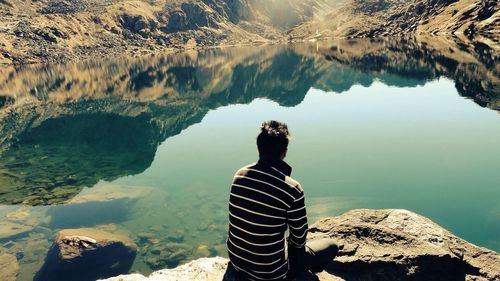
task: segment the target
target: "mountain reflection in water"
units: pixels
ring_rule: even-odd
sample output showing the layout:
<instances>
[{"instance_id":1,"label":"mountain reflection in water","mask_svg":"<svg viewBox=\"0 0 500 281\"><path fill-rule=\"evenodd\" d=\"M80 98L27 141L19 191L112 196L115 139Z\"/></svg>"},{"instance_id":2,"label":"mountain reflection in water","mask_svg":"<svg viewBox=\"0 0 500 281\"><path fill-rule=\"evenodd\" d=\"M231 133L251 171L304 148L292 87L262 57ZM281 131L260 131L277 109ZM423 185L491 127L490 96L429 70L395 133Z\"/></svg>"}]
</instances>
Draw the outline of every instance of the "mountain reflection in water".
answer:
<instances>
[{"instance_id":1,"label":"mountain reflection in water","mask_svg":"<svg viewBox=\"0 0 500 281\"><path fill-rule=\"evenodd\" d=\"M259 98L265 98L289 107L299 105L311 87L337 93L349 90L354 85L370 86L375 80L397 87L415 87L440 77L453 79L459 94L472 99L481 106L500 111L499 55L493 48L483 43L467 43L439 38L422 38L418 41L401 39L333 41L315 44L302 44L286 46L243 47L223 50L215 49L169 56L99 62L93 61L76 64L26 67L20 70L0 69L0 204L48 205L63 203L75 196L85 187L91 187L101 180L111 181L120 177L142 173L150 166L159 144L193 124L200 122L209 110L225 105L247 103Z\"/></svg>"}]
</instances>

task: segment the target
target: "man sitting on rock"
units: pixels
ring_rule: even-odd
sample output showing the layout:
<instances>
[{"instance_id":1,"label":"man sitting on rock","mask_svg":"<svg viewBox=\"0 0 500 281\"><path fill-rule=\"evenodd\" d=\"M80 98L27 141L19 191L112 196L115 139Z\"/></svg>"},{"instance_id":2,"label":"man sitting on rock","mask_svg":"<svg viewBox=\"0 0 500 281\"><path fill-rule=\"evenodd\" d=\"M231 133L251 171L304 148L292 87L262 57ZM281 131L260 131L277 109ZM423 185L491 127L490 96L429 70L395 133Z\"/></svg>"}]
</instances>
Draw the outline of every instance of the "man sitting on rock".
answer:
<instances>
[{"instance_id":1,"label":"man sitting on rock","mask_svg":"<svg viewBox=\"0 0 500 281\"><path fill-rule=\"evenodd\" d=\"M286 124L275 121L269 121L262 124L260 133L257 138L257 144L260 158L258 162L244 167L237 171L234 177L229 200L229 229L227 247L230 260L230 267L238 278L244 280L291 280L297 276L305 274L309 271L319 271L333 260L339 249L330 238L306 242L308 227L303 189L299 183L290 177L292 168L282 160L286 157L289 140L289 132ZM288 229L289 235L285 241L285 234Z\"/></svg>"}]
</instances>

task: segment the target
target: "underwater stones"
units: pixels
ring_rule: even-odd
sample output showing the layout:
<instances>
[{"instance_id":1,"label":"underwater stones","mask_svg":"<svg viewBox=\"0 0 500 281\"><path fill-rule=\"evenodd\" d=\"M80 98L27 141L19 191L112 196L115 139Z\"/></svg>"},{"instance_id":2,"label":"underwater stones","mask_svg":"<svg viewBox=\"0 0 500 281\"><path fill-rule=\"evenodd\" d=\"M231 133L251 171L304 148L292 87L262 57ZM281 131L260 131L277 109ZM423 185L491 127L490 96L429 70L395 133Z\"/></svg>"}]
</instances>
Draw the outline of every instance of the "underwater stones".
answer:
<instances>
[{"instance_id":1,"label":"underwater stones","mask_svg":"<svg viewBox=\"0 0 500 281\"><path fill-rule=\"evenodd\" d=\"M145 258L145 262L153 269L158 269L166 267L169 268L175 267L184 261L188 261L192 257L193 251L193 247L186 244L178 243L168 243L164 244L155 244L149 247L149 253Z\"/></svg>"},{"instance_id":2,"label":"underwater stones","mask_svg":"<svg viewBox=\"0 0 500 281\"><path fill-rule=\"evenodd\" d=\"M26 208L20 208L16 210L8 213L7 212L6 217L7 219L13 221L20 221L24 220L30 216L30 214Z\"/></svg>"},{"instance_id":3,"label":"underwater stones","mask_svg":"<svg viewBox=\"0 0 500 281\"><path fill-rule=\"evenodd\" d=\"M130 200L145 196L147 194L151 191L150 187L125 186L123 185L99 184L91 189L87 190L82 194L79 194L67 202L70 204L84 203L91 202L107 202L115 200Z\"/></svg>"},{"instance_id":4,"label":"underwater stones","mask_svg":"<svg viewBox=\"0 0 500 281\"><path fill-rule=\"evenodd\" d=\"M23 206L9 212L5 216L5 220L9 221L16 224L20 224L26 226L32 226L34 227L49 222L50 218L46 216L45 210L39 210L36 212L32 212L25 206Z\"/></svg>"},{"instance_id":5,"label":"underwater stones","mask_svg":"<svg viewBox=\"0 0 500 281\"><path fill-rule=\"evenodd\" d=\"M153 225L148 228L152 231L157 231L155 232L162 231L168 228L168 226L166 225Z\"/></svg>"},{"instance_id":6,"label":"underwater stones","mask_svg":"<svg viewBox=\"0 0 500 281\"><path fill-rule=\"evenodd\" d=\"M500 255L493 251L469 243L455 236L445 229L426 218L406 210L371 210L363 209L350 211L340 216L322 219L311 226L308 239L327 237L335 238L344 247L331 264L315 276L308 276L304 278L297 278L293 281L340 281L345 280L368 281L378 280L391 281L409 280L416 281L426 281L430 280L451 281L462 280L473 281L500 280ZM172 269L164 269L154 272L148 278L138 274L124 275L108 279L107 281L181 281L189 280L204 281L234 281L234 275L226 268L228 260L220 257L198 259ZM223 245L214 246L222 251Z\"/></svg>"},{"instance_id":7,"label":"underwater stones","mask_svg":"<svg viewBox=\"0 0 500 281\"><path fill-rule=\"evenodd\" d=\"M210 256L210 251L208 245L202 244L200 244L196 249L196 255L200 257L206 257Z\"/></svg>"},{"instance_id":8,"label":"underwater stones","mask_svg":"<svg viewBox=\"0 0 500 281\"><path fill-rule=\"evenodd\" d=\"M130 215L131 209L131 205L141 198L150 194L154 190L150 187L144 186L132 186L108 184L99 184L91 188L86 188L79 194L64 204L51 209L48 212L52 219L50 226L60 228L71 228L118 222L122 221ZM73 220L74 217L79 217L78 221Z\"/></svg>"},{"instance_id":9,"label":"underwater stones","mask_svg":"<svg viewBox=\"0 0 500 281\"><path fill-rule=\"evenodd\" d=\"M155 235L153 233L147 232L141 232L137 234L137 237L139 241L139 243L146 243L152 239L154 239Z\"/></svg>"},{"instance_id":10,"label":"underwater stones","mask_svg":"<svg viewBox=\"0 0 500 281\"><path fill-rule=\"evenodd\" d=\"M176 243L180 243L184 241L184 234L180 232L177 232L173 234L168 236L167 239L172 242Z\"/></svg>"},{"instance_id":11,"label":"underwater stones","mask_svg":"<svg viewBox=\"0 0 500 281\"><path fill-rule=\"evenodd\" d=\"M0 221L0 240L2 240L11 239L18 236L21 236L30 232L34 228L31 226L25 225L13 222L6 221L2 221L1 223Z\"/></svg>"},{"instance_id":12,"label":"underwater stones","mask_svg":"<svg viewBox=\"0 0 500 281\"><path fill-rule=\"evenodd\" d=\"M47 251L50 247L51 243L44 234L31 232L29 236L23 238L15 241L9 249L9 252L14 254L21 260L23 264L28 263L40 263L37 268L38 268L42 265L40 259L42 257L46 255Z\"/></svg>"},{"instance_id":13,"label":"underwater stones","mask_svg":"<svg viewBox=\"0 0 500 281\"><path fill-rule=\"evenodd\" d=\"M16 281L19 273L19 266L16 258L14 255L3 253L5 254L0 254L0 280L5 281Z\"/></svg>"},{"instance_id":14,"label":"underwater stones","mask_svg":"<svg viewBox=\"0 0 500 281\"><path fill-rule=\"evenodd\" d=\"M152 269L160 269L166 267L171 268L200 256L196 252L193 247L181 242L184 241L184 236L181 231L176 231L172 234L167 234L163 231L160 232L156 231L142 231L137 234L137 241L140 246L140 253L147 265ZM148 229L157 228L160 226L153 226ZM164 230L165 226L160 228Z\"/></svg>"},{"instance_id":15,"label":"underwater stones","mask_svg":"<svg viewBox=\"0 0 500 281\"><path fill-rule=\"evenodd\" d=\"M225 243L220 243L222 244L215 245L212 250L215 251L215 255L223 256L227 256L227 248Z\"/></svg>"},{"instance_id":16,"label":"underwater stones","mask_svg":"<svg viewBox=\"0 0 500 281\"><path fill-rule=\"evenodd\" d=\"M23 280L32 280L33 277L43 264L43 257L45 257L49 248L50 248L52 242L47 239L45 234L37 233L38 228L27 236L19 239L12 240L2 245L5 249L4 252L15 256L20 266L18 281ZM0 280L4 280L1 273L0 274ZM0 272L2 271L2 267L0 265ZM2 252L1 248L0 252Z\"/></svg>"},{"instance_id":17,"label":"underwater stones","mask_svg":"<svg viewBox=\"0 0 500 281\"><path fill-rule=\"evenodd\" d=\"M9 133L16 141L2 144L0 183L8 183L5 196L0 197L0 204L48 205L66 203L82 191L86 187L93 187L102 180L111 181L125 175L133 175L144 171L152 162L159 138L159 129L150 122L149 116L124 116L120 114L84 112L90 107L87 103L70 103L42 114L44 120L34 121L31 110L26 119L31 124L23 128L18 123L26 124L15 115L9 115L8 119L16 124L1 125L2 129L14 130L19 134ZM62 107L67 114L60 113ZM132 145L137 149L129 149Z\"/></svg>"},{"instance_id":18,"label":"underwater stones","mask_svg":"<svg viewBox=\"0 0 500 281\"><path fill-rule=\"evenodd\" d=\"M65 276L66 280L94 280L128 272L135 258L137 250L137 245L127 237L97 229L89 228L83 228L79 229L66 229L59 232L54 243L48 253L44 264L35 277L36 281L51 280L58 276Z\"/></svg>"},{"instance_id":19,"label":"underwater stones","mask_svg":"<svg viewBox=\"0 0 500 281\"><path fill-rule=\"evenodd\" d=\"M126 220L129 215L131 205L129 200L115 200L108 202L91 202L79 204L72 204L62 205L49 209L47 212L51 219L48 225L51 228L63 229L68 228L76 228L88 226L103 225L113 223L118 223Z\"/></svg>"}]
</instances>

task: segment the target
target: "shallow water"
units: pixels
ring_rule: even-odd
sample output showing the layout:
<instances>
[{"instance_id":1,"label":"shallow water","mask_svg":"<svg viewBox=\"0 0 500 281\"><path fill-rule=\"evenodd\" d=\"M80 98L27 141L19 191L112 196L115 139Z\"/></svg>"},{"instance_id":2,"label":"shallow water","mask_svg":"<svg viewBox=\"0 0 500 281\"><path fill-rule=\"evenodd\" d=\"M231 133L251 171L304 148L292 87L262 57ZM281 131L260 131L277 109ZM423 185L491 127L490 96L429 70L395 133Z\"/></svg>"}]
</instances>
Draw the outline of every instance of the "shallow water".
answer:
<instances>
[{"instance_id":1,"label":"shallow water","mask_svg":"<svg viewBox=\"0 0 500 281\"><path fill-rule=\"evenodd\" d=\"M27 231L14 235L2 234L0 249L16 255L21 266L20 280L30 280L39 269L56 232L63 228L95 227L128 235L139 245L139 252L132 270L146 274L157 268L172 267L202 256L226 255L224 244L227 224L227 201L232 175L239 167L257 160L255 142L258 126L264 120L276 119L288 123L292 133L287 160L295 168L292 175L304 186L310 222L355 208L403 208L425 215L467 241L499 251L500 204L500 131L498 67L498 54L466 50L451 44L440 50L440 42L400 44L396 41L338 41L318 44L255 47L195 52L162 57L50 66L2 72L0 123L0 216L3 221L27 227ZM184 250L182 257L158 256L168 246Z\"/></svg>"}]
</instances>

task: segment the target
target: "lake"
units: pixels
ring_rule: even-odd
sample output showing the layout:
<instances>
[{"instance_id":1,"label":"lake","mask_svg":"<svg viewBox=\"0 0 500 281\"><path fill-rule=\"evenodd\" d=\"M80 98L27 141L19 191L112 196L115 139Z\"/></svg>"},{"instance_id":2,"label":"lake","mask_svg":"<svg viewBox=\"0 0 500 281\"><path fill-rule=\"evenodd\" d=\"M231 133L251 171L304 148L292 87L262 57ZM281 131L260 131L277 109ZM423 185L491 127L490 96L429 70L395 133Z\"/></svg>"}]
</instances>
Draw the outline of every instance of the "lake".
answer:
<instances>
[{"instance_id":1,"label":"lake","mask_svg":"<svg viewBox=\"0 0 500 281\"><path fill-rule=\"evenodd\" d=\"M500 251L500 102L499 53L486 44L427 37L418 41L395 38L382 40L340 40L289 45L251 46L188 52L165 56L78 62L64 65L35 65L18 69L6 67L0 69L0 250L15 255L21 267L19 280L31 280L42 264L57 231L68 228L93 227L127 235L138 244L139 250L132 271L148 274L153 270L175 266L203 256L226 256L227 203L232 176L239 167L257 161L256 137L260 123L273 119L288 123L292 136L286 161L294 168L292 174L304 187L310 224L322 217L337 215L354 208L404 208L423 215L470 242ZM169 258L156 255L167 244L182 250L182 254Z\"/></svg>"}]
</instances>

